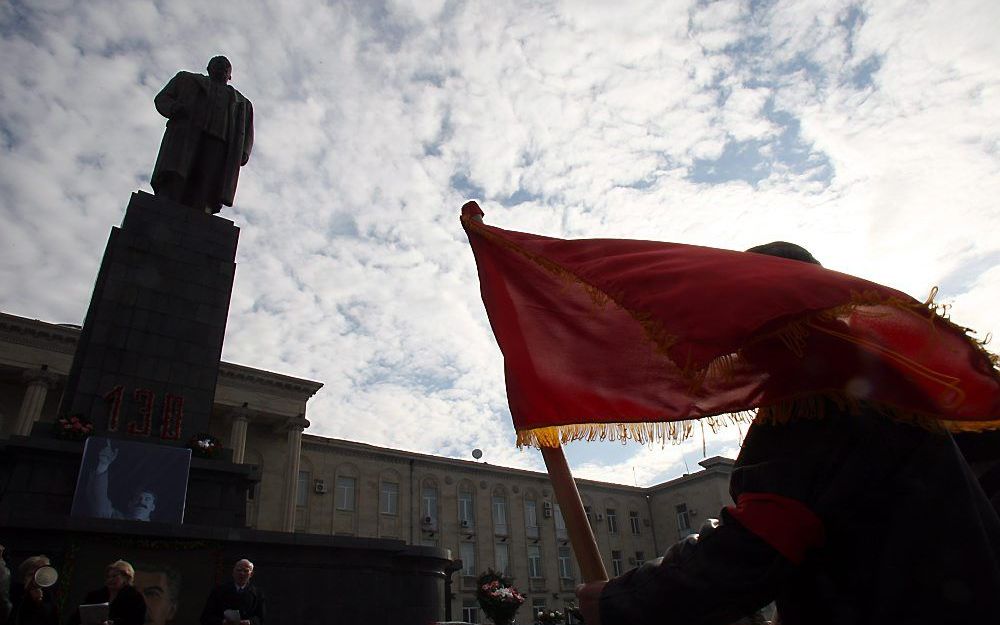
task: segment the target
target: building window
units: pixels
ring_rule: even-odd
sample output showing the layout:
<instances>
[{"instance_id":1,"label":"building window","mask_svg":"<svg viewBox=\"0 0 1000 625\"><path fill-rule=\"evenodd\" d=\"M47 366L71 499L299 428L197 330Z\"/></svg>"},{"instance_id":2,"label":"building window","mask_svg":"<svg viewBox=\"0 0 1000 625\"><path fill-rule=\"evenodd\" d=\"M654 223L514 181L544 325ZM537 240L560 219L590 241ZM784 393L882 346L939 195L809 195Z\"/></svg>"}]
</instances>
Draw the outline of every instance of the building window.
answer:
<instances>
[{"instance_id":1,"label":"building window","mask_svg":"<svg viewBox=\"0 0 1000 625\"><path fill-rule=\"evenodd\" d=\"M336 481L336 510L351 511L355 510L355 503L356 481L354 477L338 477Z\"/></svg>"},{"instance_id":2,"label":"building window","mask_svg":"<svg viewBox=\"0 0 1000 625\"><path fill-rule=\"evenodd\" d=\"M524 501L525 509L526 538L538 538L539 535L537 513L537 505L535 500L531 499L527 499Z\"/></svg>"},{"instance_id":3,"label":"building window","mask_svg":"<svg viewBox=\"0 0 1000 625\"><path fill-rule=\"evenodd\" d=\"M508 536L507 519L506 498L501 495L492 497L492 511L495 534L499 536Z\"/></svg>"},{"instance_id":4,"label":"building window","mask_svg":"<svg viewBox=\"0 0 1000 625\"><path fill-rule=\"evenodd\" d=\"M495 545L495 560L496 570L506 576L510 576L509 550L507 542L497 542Z\"/></svg>"},{"instance_id":5,"label":"building window","mask_svg":"<svg viewBox=\"0 0 1000 625\"><path fill-rule=\"evenodd\" d=\"M686 504L675 505L678 530L680 537L684 537L692 532L688 531L691 530L689 513Z\"/></svg>"},{"instance_id":6,"label":"building window","mask_svg":"<svg viewBox=\"0 0 1000 625\"><path fill-rule=\"evenodd\" d=\"M641 531L641 526L639 517L639 513L636 511L629 511L629 518L631 529L632 535L640 535Z\"/></svg>"},{"instance_id":7,"label":"building window","mask_svg":"<svg viewBox=\"0 0 1000 625\"><path fill-rule=\"evenodd\" d=\"M635 551L636 566L638 567L642 566L645 562L644 553L643 551Z\"/></svg>"},{"instance_id":8,"label":"building window","mask_svg":"<svg viewBox=\"0 0 1000 625\"><path fill-rule=\"evenodd\" d=\"M428 521L432 525L436 525L437 521L437 502L438 492L436 487L432 485L425 485L422 490L421 513L423 519Z\"/></svg>"},{"instance_id":9,"label":"building window","mask_svg":"<svg viewBox=\"0 0 1000 625\"><path fill-rule=\"evenodd\" d=\"M542 578L541 548L537 545L528 545L527 548L529 578Z\"/></svg>"},{"instance_id":10,"label":"building window","mask_svg":"<svg viewBox=\"0 0 1000 625\"><path fill-rule=\"evenodd\" d=\"M462 620L468 623L479 624L478 617L479 609L477 603L470 602L467 600L463 602L462 613Z\"/></svg>"},{"instance_id":11,"label":"building window","mask_svg":"<svg viewBox=\"0 0 1000 625\"><path fill-rule=\"evenodd\" d=\"M465 488L459 491L458 502L459 519L461 523L462 527L473 527L474 523L474 495L472 491Z\"/></svg>"},{"instance_id":12,"label":"building window","mask_svg":"<svg viewBox=\"0 0 1000 625\"><path fill-rule=\"evenodd\" d=\"M459 553L463 564L462 575L475 577L477 575L475 559L475 543L471 542L461 542Z\"/></svg>"},{"instance_id":13,"label":"building window","mask_svg":"<svg viewBox=\"0 0 1000 625\"><path fill-rule=\"evenodd\" d=\"M607 508L606 511L607 526L609 534L618 534L618 528L616 510L613 508Z\"/></svg>"},{"instance_id":14,"label":"building window","mask_svg":"<svg viewBox=\"0 0 1000 625\"><path fill-rule=\"evenodd\" d=\"M385 514L394 515L398 514L399 502L399 488L398 483L392 482L382 482L380 493L380 504L379 508L381 513Z\"/></svg>"},{"instance_id":15,"label":"building window","mask_svg":"<svg viewBox=\"0 0 1000 625\"><path fill-rule=\"evenodd\" d=\"M556 536L558 540L566 540L568 537L565 521L558 503L553 506L554 511L553 515L555 520Z\"/></svg>"},{"instance_id":16,"label":"building window","mask_svg":"<svg viewBox=\"0 0 1000 625\"><path fill-rule=\"evenodd\" d=\"M612 550L612 562L613 576L617 577L622 575L623 571L622 552L619 550Z\"/></svg>"},{"instance_id":17,"label":"building window","mask_svg":"<svg viewBox=\"0 0 1000 625\"><path fill-rule=\"evenodd\" d=\"M558 561L560 578L565 579L572 579L573 577L572 573L570 547L566 546L560 546L558 549Z\"/></svg>"},{"instance_id":18,"label":"building window","mask_svg":"<svg viewBox=\"0 0 1000 625\"><path fill-rule=\"evenodd\" d=\"M296 505L301 507L308 506L308 500L310 480L310 472L306 471L299 471L296 492Z\"/></svg>"},{"instance_id":19,"label":"building window","mask_svg":"<svg viewBox=\"0 0 1000 625\"><path fill-rule=\"evenodd\" d=\"M545 597L533 597L531 606L532 610L532 615L531 615L534 620L533 622L536 622L542 619L538 618L540 612L546 611L546 601Z\"/></svg>"}]
</instances>

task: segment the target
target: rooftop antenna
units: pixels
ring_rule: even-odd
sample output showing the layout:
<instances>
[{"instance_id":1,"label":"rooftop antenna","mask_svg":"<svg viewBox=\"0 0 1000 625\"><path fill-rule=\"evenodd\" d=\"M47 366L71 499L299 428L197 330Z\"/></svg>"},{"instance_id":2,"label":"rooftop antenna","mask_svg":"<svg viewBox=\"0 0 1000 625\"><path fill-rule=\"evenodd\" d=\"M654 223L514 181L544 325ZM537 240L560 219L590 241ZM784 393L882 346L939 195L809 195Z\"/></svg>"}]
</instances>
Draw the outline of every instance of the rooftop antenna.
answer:
<instances>
[{"instance_id":1,"label":"rooftop antenna","mask_svg":"<svg viewBox=\"0 0 1000 625\"><path fill-rule=\"evenodd\" d=\"M638 486L637 481L635 467L633 466L632 468L633 472L633 476L634 484L636 487Z\"/></svg>"},{"instance_id":2,"label":"rooftop antenna","mask_svg":"<svg viewBox=\"0 0 1000 625\"><path fill-rule=\"evenodd\" d=\"M688 464L686 460L686 456L682 453L682 459L685 465L685 475L690 474L690 470Z\"/></svg>"}]
</instances>

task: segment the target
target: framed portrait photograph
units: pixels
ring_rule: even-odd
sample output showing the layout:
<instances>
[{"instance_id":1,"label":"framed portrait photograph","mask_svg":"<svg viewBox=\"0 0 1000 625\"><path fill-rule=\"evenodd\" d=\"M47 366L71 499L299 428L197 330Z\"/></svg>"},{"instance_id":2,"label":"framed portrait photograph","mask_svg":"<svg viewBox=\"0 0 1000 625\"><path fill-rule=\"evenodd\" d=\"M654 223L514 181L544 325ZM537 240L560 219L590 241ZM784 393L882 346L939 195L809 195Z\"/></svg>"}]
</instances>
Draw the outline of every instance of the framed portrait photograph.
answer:
<instances>
[{"instance_id":1,"label":"framed portrait photograph","mask_svg":"<svg viewBox=\"0 0 1000 625\"><path fill-rule=\"evenodd\" d=\"M191 449L93 436L86 440L71 511L72 516L151 521L179 524L183 522L191 455Z\"/></svg>"}]
</instances>

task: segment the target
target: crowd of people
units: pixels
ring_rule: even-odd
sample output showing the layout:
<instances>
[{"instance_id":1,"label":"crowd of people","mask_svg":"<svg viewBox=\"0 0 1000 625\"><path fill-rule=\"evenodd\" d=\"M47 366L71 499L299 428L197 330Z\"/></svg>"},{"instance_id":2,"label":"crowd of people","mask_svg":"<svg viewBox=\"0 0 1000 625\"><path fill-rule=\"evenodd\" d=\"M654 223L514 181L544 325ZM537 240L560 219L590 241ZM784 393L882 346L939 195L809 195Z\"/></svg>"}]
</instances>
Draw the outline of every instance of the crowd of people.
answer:
<instances>
[{"instance_id":1,"label":"crowd of people","mask_svg":"<svg viewBox=\"0 0 1000 625\"><path fill-rule=\"evenodd\" d=\"M105 566L103 586L87 593L82 601L68 609L68 614L61 614L55 582L58 574L45 554L27 557L14 569L9 568L4 558L4 547L0 544L0 625L94 625L86 614L106 614L99 625L165 625L176 617L180 590L176 574L161 567L141 566L137 568L122 559ZM211 590L200 617L200 625L263 625L265 614L265 601L262 592L251 582L254 572L254 563L242 558L232 568L232 580L221 584ZM102 606L93 612L89 606Z\"/></svg>"}]
</instances>

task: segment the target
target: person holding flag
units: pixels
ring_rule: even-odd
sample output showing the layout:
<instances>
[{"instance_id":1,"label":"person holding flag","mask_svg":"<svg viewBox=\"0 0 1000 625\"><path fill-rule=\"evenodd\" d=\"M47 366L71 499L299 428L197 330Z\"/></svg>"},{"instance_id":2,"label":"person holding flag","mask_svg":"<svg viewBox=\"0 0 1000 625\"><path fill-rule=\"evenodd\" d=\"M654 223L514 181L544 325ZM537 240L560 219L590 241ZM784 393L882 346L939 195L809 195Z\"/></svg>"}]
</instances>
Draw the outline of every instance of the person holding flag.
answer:
<instances>
[{"instance_id":1,"label":"person holding flag","mask_svg":"<svg viewBox=\"0 0 1000 625\"><path fill-rule=\"evenodd\" d=\"M1000 521L949 435L1000 428L1000 376L997 359L932 306L887 287L825 269L802 247L780 242L742 252L648 241L555 239L486 226L474 202L463 208L463 222L476 256L483 299L504 358L508 396L519 444L534 444L549 454L562 443L579 438L684 439L699 422L714 428L730 420L753 420L730 480L734 505L721 510L719 523L705 527L698 538L673 545L663 557L608 582L592 572L577 592L587 625L727 624L775 601L781 624L986 623L1000 616ZM586 541L574 541L574 550L587 550Z\"/></svg>"}]
</instances>

